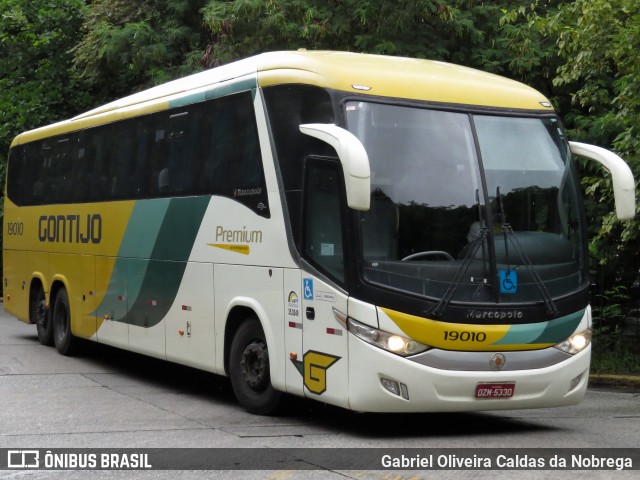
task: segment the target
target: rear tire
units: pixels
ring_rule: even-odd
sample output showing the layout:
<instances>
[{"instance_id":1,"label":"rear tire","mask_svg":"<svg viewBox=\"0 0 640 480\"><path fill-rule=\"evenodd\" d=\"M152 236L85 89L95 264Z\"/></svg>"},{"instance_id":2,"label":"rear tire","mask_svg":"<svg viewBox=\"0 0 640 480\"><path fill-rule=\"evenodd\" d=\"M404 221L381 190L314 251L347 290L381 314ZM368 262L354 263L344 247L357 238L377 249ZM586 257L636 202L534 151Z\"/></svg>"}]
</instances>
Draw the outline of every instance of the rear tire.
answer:
<instances>
[{"instance_id":1,"label":"rear tire","mask_svg":"<svg viewBox=\"0 0 640 480\"><path fill-rule=\"evenodd\" d=\"M53 331L50 313L46 305L46 299L44 290L41 284L32 292L30 307L30 322L36 324L37 331L39 342L43 345L49 346L53 345Z\"/></svg>"},{"instance_id":2,"label":"rear tire","mask_svg":"<svg viewBox=\"0 0 640 480\"><path fill-rule=\"evenodd\" d=\"M234 336L230 347L229 372L232 386L236 397L241 405L248 411L254 414L267 415L272 413L277 409L282 393L274 389L270 380L270 367L268 351L264 333L258 319L253 317L244 321L240 326Z\"/></svg>"},{"instance_id":3,"label":"rear tire","mask_svg":"<svg viewBox=\"0 0 640 480\"><path fill-rule=\"evenodd\" d=\"M77 346L77 339L72 335L71 328L71 321L68 294L63 286L58 292L56 296L51 318L53 330L53 337L56 348L61 355L71 355Z\"/></svg>"}]
</instances>

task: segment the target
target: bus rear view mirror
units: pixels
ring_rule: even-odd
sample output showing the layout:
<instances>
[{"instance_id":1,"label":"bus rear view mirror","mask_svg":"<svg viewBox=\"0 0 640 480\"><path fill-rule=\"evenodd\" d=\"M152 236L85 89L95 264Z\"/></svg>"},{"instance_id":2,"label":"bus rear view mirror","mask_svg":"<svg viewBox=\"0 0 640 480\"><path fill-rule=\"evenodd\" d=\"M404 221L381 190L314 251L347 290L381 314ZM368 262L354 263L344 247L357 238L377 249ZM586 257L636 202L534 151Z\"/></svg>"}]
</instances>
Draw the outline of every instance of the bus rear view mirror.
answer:
<instances>
[{"instance_id":1,"label":"bus rear view mirror","mask_svg":"<svg viewBox=\"0 0 640 480\"><path fill-rule=\"evenodd\" d=\"M635 215L636 206L635 203L635 183L632 171L625 161L613 152L597 146L576 142L569 142L572 154L580 156L597 161L605 167L611 174L613 187L617 218L621 220L632 219Z\"/></svg>"},{"instance_id":2,"label":"bus rear view mirror","mask_svg":"<svg viewBox=\"0 0 640 480\"><path fill-rule=\"evenodd\" d=\"M347 203L350 208L362 211L368 211L370 206L370 166L367 152L358 138L348 131L333 124L305 124L299 126L301 133L320 139L333 147L336 151L340 160L345 180Z\"/></svg>"}]
</instances>

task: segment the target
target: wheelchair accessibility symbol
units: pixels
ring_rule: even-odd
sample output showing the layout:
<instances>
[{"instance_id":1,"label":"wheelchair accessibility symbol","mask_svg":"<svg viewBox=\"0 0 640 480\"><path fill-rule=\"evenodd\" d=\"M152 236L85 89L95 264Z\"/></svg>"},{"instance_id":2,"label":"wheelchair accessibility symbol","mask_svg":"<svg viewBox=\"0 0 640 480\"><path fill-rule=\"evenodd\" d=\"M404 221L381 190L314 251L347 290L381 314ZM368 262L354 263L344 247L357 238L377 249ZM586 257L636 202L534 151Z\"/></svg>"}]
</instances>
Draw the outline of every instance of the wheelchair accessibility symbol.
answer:
<instances>
[{"instance_id":1,"label":"wheelchair accessibility symbol","mask_svg":"<svg viewBox=\"0 0 640 480\"><path fill-rule=\"evenodd\" d=\"M499 270L500 288L500 293L507 294L513 294L517 292L518 279L517 278L517 272L514 270Z\"/></svg>"},{"instance_id":2,"label":"wheelchair accessibility symbol","mask_svg":"<svg viewBox=\"0 0 640 480\"><path fill-rule=\"evenodd\" d=\"M304 280L303 278L303 283L304 299L307 300L312 300L314 299L313 286L313 280L309 278L305 278Z\"/></svg>"}]
</instances>

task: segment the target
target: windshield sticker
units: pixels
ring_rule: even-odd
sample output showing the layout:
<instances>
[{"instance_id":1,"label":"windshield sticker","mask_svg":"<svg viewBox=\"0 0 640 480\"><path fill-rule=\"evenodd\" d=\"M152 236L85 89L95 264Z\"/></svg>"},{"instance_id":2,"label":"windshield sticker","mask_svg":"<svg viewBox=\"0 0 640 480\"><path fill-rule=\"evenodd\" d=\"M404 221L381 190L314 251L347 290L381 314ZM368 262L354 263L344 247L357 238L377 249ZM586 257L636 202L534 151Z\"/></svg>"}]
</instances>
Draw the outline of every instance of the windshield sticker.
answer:
<instances>
[{"instance_id":1,"label":"windshield sticker","mask_svg":"<svg viewBox=\"0 0 640 480\"><path fill-rule=\"evenodd\" d=\"M330 243L322 243L321 246L321 251L320 255L323 256L334 256L335 254L335 249L334 244Z\"/></svg>"},{"instance_id":2,"label":"windshield sticker","mask_svg":"<svg viewBox=\"0 0 640 480\"><path fill-rule=\"evenodd\" d=\"M514 270L499 270L500 288L500 293L507 294L513 294L517 292L518 281L517 276L517 272Z\"/></svg>"},{"instance_id":3,"label":"windshield sticker","mask_svg":"<svg viewBox=\"0 0 640 480\"><path fill-rule=\"evenodd\" d=\"M336 303L336 294L333 292L316 291L315 294L315 299L320 301L324 301L334 303Z\"/></svg>"}]
</instances>

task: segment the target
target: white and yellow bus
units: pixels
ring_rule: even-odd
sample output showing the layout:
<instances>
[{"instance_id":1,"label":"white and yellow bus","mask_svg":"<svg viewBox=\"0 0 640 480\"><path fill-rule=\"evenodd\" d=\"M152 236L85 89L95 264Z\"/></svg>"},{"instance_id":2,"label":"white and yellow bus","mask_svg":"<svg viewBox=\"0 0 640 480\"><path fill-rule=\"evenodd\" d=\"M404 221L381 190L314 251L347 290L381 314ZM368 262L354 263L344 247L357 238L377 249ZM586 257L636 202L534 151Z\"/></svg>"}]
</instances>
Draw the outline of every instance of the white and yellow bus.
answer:
<instances>
[{"instance_id":1,"label":"white and yellow bus","mask_svg":"<svg viewBox=\"0 0 640 480\"><path fill-rule=\"evenodd\" d=\"M569 143L549 101L535 90L508 79L441 62L348 53L299 51L266 53L143 91L65 121L19 135L11 145L4 215L4 306L8 313L37 326L39 340L68 355L82 338L229 376L238 401L252 413L271 413L284 392L359 411L407 412L492 410L570 405L583 399L589 370L591 330L584 213L570 151L603 162L612 174L619 218L631 218L635 211L633 178L624 161L597 147Z\"/></svg>"}]
</instances>

